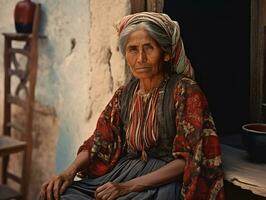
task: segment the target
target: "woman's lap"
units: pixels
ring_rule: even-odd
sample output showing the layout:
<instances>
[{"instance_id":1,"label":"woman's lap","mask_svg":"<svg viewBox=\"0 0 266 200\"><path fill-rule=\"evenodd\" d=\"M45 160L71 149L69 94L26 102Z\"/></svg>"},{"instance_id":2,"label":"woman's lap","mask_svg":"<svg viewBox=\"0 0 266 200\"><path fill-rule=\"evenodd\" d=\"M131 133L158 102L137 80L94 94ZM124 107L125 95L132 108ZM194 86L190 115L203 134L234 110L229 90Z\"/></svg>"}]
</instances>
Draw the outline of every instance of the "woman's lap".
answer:
<instances>
[{"instance_id":1,"label":"woman's lap","mask_svg":"<svg viewBox=\"0 0 266 200\"><path fill-rule=\"evenodd\" d=\"M134 159L122 158L117 164L112 171L103 176L96 178L92 179L86 178L79 181L75 181L60 198L62 200L83 200L94 199L94 192L98 186L102 185L107 182L124 182L132 179L136 177L144 175L153 171L161 167L166 164L165 162L157 159L152 158L145 162L139 159ZM173 200L178 199L180 186L180 183L174 182L158 187L154 188L141 192L134 192L122 197L118 198L120 200L124 200L133 199L137 200L152 199L166 199Z\"/></svg>"}]
</instances>

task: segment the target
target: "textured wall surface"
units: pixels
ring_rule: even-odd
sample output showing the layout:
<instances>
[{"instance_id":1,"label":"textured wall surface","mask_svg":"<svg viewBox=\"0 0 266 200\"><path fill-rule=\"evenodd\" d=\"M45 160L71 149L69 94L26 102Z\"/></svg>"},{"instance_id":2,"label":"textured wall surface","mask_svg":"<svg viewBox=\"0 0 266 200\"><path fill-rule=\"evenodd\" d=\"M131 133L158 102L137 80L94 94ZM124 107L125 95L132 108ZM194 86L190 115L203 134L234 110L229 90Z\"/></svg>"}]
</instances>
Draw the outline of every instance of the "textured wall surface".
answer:
<instances>
[{"instance_id":1,"label":"textured wall surface","mask_svg":"<svg viewBox=\"0 0 266 200\"><path fill-rule=\"evenodd\" d=\"M64 104L68 106L61 111L65 112L64 117L65 122L62 124L57 151L57 171L64 169L74 158L78 148L85 139L92 134L96 123L100 113L110 99L115 89L125 81L125 69L124 62L120 54L117 50L117 35L115 31L114 26L118 19L129 12L129 2L122 0L103 0L99 1L95 0L91 0L88 7L89 9L81 15L80 20L86 17L88 24L79 24L76 30L80 27L84 29L87 26L88 33L78 33L83 37L87 36L79 45L86 45L87 49L80 49L75 55L82 58L68 58L65 63L73 68L72 73L66 74L66 78L70 81L69 86L65 88L65 95L68 95L67 98L60 98L70 101ZM88 59L81 55L87 53ZM82 69L83 67L85 71L78 71ZM81 82L83 75L84 77L83 82ZM80 31L74 31L76 34ZM74 61L75 66L72 65ZM66 7L70 9L71 7ZM73 77L75 81L73 82Z\"/></svg>"},{"instance_id":2,"label":"textured wall surface","mask_svg":"<svg viewBox=\"0 0 266 200\"><path fill-rule=\"evenodd\" d=\"M97 119L114 92L126 80L126 71L123 59L117 49L117 36L114 27L115 23L124 15L129 13L130 7L129 0L73 0L38 0L34 1L42 4L42 8L41 33L47 37L39 41L39 63L38 76L36 90L36 100L38 111L35 112L33 137L34 144L31 181L30 186L30 199L35 199L42 182L55 173L63 170L75 157L78 146L93 133ZM0 0L0 32L14 32L13 11L17 0ZM0 120L2 121L3 84L0 84ZM12 160L12 167L14 171L19 171L20 167L16 162L19 158L15 156ZM15 111L14 114L18 120L23 122L20 111ZM0 54L3 55L3 36L0 39ZM3 82L3 67L0 67L0 82ZM0 66L3 66L3 56L0 57Z\"/></svg>"}]
</instances>

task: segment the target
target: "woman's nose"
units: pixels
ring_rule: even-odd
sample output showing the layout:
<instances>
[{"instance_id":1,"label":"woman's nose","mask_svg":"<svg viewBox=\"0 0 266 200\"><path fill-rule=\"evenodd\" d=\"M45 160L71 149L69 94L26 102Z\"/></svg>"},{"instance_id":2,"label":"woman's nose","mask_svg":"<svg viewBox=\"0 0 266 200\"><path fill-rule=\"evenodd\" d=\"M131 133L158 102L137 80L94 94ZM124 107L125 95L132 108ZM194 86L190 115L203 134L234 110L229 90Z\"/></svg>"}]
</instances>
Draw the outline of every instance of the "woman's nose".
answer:
<instances>
[{"instance_id":1,"label":"woman's nose","mask_svg":"<svg viewBox=\"0 0 266 200\"><path fill-rule=\"evenodd\" d=\"M146 55L144 51L140 51L138 57L138 62L141 63L148 61L147 60L147 59Z\"/></svg>"}]
</instances>

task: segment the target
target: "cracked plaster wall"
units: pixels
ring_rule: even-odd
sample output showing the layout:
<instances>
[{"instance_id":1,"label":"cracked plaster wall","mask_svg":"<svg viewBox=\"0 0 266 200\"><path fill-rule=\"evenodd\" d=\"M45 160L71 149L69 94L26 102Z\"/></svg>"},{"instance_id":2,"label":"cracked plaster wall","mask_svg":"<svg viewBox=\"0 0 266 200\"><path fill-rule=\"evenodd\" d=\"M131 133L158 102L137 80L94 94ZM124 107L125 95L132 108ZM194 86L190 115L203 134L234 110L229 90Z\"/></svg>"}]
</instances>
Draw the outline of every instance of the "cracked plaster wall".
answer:
<instances>
[{"instance_id":1,"label":"cracked plaster wall","mask_svg":"<svg viewBox=\"0 0 266 200\"><path fill-rule=\"evenodd\" d=\"M42 8L41 33L48 37L39 41L39 63L38 76L36 90L36 100L39 112L35 112L33 138L34 145L32 170L29 199L35 199L42 182L55 173L63 170L75 157L77 149L82 142L92 134L96 123L100 113L108 102L116 89L123 84L127 76L123 58L117 50L117 38L114 25L120 18L130 12L130 5L129 0L56 0L35 0L42 4ZM14 32L13 15L13 11L17 0L0 0L0 32ZM0 91L0 120L2 121L3 84L1 84ZM18 172L20 167L16 164L17 156L12 161L12 169ZM0 39L0 55L3 55L3 51L4 41L2 36ZM24 123L19 112L15 111L16 118ZM0 81L3 82L3 67L0 68ZM2 67L4 57L0 56L0 61Z\"/></svg>"}]
</instances>

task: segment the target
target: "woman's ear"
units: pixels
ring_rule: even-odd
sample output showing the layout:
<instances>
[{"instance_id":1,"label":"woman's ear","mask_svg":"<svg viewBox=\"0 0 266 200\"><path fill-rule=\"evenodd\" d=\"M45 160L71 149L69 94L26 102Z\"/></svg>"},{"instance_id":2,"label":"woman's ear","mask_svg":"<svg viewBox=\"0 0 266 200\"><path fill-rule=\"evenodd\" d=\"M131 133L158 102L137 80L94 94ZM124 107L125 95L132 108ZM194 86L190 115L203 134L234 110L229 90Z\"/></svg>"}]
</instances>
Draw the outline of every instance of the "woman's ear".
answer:
<instances>
[{"instance_id":1,"label":"woman's ear","mask_svg":"<svg viewBox=\"0 0 266 200\"><path fill-rule=\"evenodd\" d=\"M167 62L170 60L170 55L168 54L164 54L164 61Z\"/></svg>"}]
</instances>

